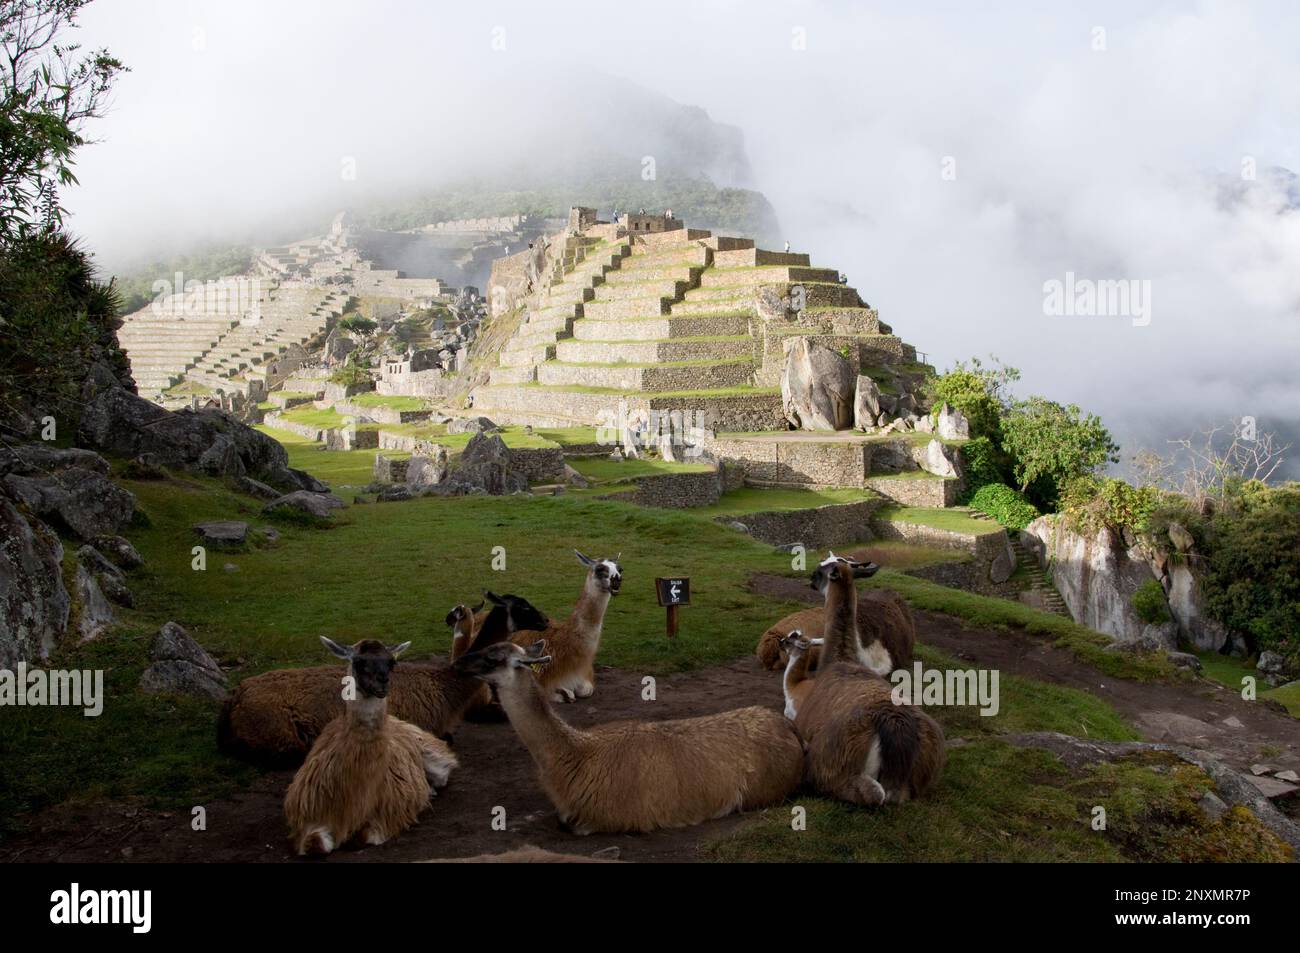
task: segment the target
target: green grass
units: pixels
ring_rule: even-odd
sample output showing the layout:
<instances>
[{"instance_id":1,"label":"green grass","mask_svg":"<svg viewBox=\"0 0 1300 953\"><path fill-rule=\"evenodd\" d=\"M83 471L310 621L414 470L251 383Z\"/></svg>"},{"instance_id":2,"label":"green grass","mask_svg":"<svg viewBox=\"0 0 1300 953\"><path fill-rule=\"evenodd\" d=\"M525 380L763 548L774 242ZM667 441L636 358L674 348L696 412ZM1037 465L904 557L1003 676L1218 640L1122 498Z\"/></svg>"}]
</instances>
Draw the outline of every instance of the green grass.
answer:
<instances>
[{"instance_id":1,"label":"green grass","mask_svg":"<svg viewBox=\"0 0 1300 953\"><path fill-rule=\"evenodd\" d=\"M324 429L341 428L349 420L332 408L321 410L311 407L303 406L284 411L280 415L280 419L297 424ZM272 434L278 438L279 432Z\"/></svg>"},{"instance_id":2,"label":"green grass","mask_svg":"<svg viewBox=\"0 0 1300 953\"><path fill-rule=\"evenodd\" d=\"M373 450L335 451L324 450L322 444L291 433L260 425L257 429L279 441L289 453L289 466L307 471L337 490L344 486L358 487L366 485L372 481L375 454L382 452L388 457L397 456L394 452Z\"/></svg>"},{"instance_id":3,"label":"green grass","mask_svg":"<svg viewBox=\"0 0 1300 953\"><path fill-rule=\"evenodd\" d=\"M1269 689L1252 664L1247 660L1212 652L1196 652L1202 664L1202 675L1239 693L1243 687L1242 679L1248 676L1256 679L1257 697L1271 699L1283 704L1294 717L1300 718L1300 682L1292 683Z\"/></svg>"},{"instance_id":4,"label":"green grass","mask_svg":"<svg viewBox=\"0 0 1300 953\"><path fill-rule=\"evenodd\" d=\"M963 511L939 508L892 506L881 507L877 514L877 518L897 523L909 523L966 535L983 535L1004 531L998 524L973 518Z\"/></svg>"},{"instance_id":5,"label":"green grass","mask_svg":"<svg viewBox=\"0 0 1300 953\"><path fill-rule=\"evenodd\" d=\"M1049 752L986 739L950 750L947 769L938 790L923 799L872 811L814 796L796 797L791 803L807 809L806 830L793 830L790 805L761 812L755 822L709 845L705 856L718 861L1000 862L1289 861L1292 851L1243 808L1236 808L1211 822L1196 803L1214 785L1200 769L1162 753L1098 764L1073 773ZM1106 830L1092 830L1093 811L1098 805L1106 809Z\"/></svg>"},{"instance_id":6,"label":"green grass","mask_svg":"<svg viewBox=\"0 0 1300 953\"><path fill-rule=\"evenodd\" d=\"M380 407L400 411L420 411L429 409L429 402L422 398L417 397L386 395L371 392L355 395L348 399L348 403L361 407Z\"/></svg>"},{"instance_id":7,"label":"green grass","mask_svg":"<svg viewBox=\"0 0 1300 953\"><path fill-rule=\"evenodd\" d=\"M600 483L629 483L639 477L673 473L706 472L712 468L707 464L671 463L656 459L642 458L616 461L603 457L576 458L569 461L570 465L589 480Z\"/></svg>"},{"instance_id":8,"label":"green grass","mask_svg":"<svg viewBox=\"0 0 1300 953\"><path fill-rule=\"evenodd\" d=\"M798 510L838 504L857 503L880 498L872 492L854 488L812 490L795 488L766 488L746 487L723 494L718 503L705 507L697 508L692 511L702 516L712 517L762 512Z\"/></svg>"}]
</instances>

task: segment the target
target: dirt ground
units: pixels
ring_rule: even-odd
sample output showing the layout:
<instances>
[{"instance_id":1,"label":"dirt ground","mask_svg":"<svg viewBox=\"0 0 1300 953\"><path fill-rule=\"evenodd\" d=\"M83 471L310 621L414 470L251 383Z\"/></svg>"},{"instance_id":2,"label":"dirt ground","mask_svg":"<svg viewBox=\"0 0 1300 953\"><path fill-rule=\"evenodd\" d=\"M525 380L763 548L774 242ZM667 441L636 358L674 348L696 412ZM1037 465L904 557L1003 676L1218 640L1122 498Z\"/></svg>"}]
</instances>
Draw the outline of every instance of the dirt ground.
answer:
<instances>
[{"instance_id":1,"label":"dirt ground","mask_svg":"<svg viewBox=\"0 0 1300 953\"><path fill-rule=\"evenodd\" d=\"M581 838L563 831L539 786L530 757L507 723L476 723L457 729L454 747L462 765L420 824L380 848L342 849L324 862L396 862L497 853L529 844L574 854L590 854L616 846L620 859L637 862L697 860L700 847L747 821L735 816L684 829L641 835L596 835ZM1239 770L1259 761L1300 769L1300 723L1205 680L1172 684L1139 684L1110 679L1042 640L1009 632L972 628L951 617L917 611L919 641L976 665L1088 691L1108 701L1150 740L1181 744L1208 751ZM258 862L295 860L287 845L280 805L293 772L273 772L239 795L206 804L207 831L192 832L189 811L163 812L122 801L59 806L36 817L27 832L0 848L0 861ZM596 694L590 701L560 707L561 714L577 727L625 718L654 719L686 717L755 704L781 708L780 680L750 657L720 667L657 678L657 701L642 701L640 675L601 667ZM819 598L802 581L760 575L752 583L757 592L814 603ZM493 807L506 810L507 831L492 830ZM1281 753L1260 754L1266 744Z\"/></svg>"}]
</instances>

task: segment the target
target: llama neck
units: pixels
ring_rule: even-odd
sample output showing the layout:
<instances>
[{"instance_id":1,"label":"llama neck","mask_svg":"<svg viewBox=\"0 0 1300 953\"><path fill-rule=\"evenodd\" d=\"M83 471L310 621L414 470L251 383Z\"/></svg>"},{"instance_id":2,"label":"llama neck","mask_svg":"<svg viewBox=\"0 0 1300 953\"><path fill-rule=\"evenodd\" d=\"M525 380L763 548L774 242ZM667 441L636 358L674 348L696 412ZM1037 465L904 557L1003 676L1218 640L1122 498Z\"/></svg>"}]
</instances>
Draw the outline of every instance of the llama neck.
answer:
<instances>
[{"instance_id":1,"label":"llama neck","mask_svg":"<svg viewBox=\"0 0 1300 953\"><path fill-rule=\"evenodd\" d=\"M475 650L506 640L511 635L508 617L508 610L502 606L494 606L485 619L479 629L477 636L473 638L472 645ZM469 645L468 638L465 645Z\"/></svg>"},{"instance_id":2,"label":"llama neck","mask_svg":"<svg viewBox=\"0 0 1300 953\"><path fill-rule=\"evenodd\" d=\"M346 703L346 716L351 727L372 731L380 729L385 724L387 713L387 699L367 696L360 696Z\"/></svg>"},{"instance_id":3,"label":"llama neck","mask_svg":"<svg viewBox=\"0 0 1300 953\"><path fill-rule=\"evenodd\" d=\"M824 610L824 641L822 656L827 662L857 661L857 593L852 577L832 581L826 591Z\"/></svg>"},{"instance_id":4,"label":"llama neck","mask_svg":"<svg viewBox=\"0 0 1300 953\"><path fill-rule=\"evenodd\" d=\"M516 672L509 681L497 686L498 697L512 725L536 761L548 763L574 750L580 734L556 715L537 680L531 672Z\"/></svg>"},{"instance_id":5,"label":"llama neck","mask_svg":"<svg viewBox=\"0 0 1300 953\"><path fill-rule=\"evenodd\" d=\"M589 574L581 595L570 618L571 625L577 632L599 641L603 624L603 618L612 594L599 588L596 584L593 577Z\"/></svg>"},{"instance_id":6,"label":"llama neck","mask_svg":"<svg viewBox=\"0 0 1300 953\"><path fill-rule=\"evenodd\" d=\"M806 651L800 652L791 651L783 679L783 686L786 704L787 717L793 717L795 710L795 688L807 679L807 672L811 658L811 652Z\"/></svg>"}]
</instances>

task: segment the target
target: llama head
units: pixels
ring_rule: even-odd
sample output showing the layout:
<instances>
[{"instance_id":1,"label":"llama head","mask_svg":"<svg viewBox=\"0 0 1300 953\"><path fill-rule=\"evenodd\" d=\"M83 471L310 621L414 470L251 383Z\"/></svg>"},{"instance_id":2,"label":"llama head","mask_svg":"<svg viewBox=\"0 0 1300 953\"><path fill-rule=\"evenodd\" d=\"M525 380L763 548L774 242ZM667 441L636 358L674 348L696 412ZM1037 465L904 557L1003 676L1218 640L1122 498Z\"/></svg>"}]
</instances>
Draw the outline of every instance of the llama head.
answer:
<instances>
[{"instance_id":1,"label":"llama head","mask_svg":"<svg viewBox=\"0 0 1300 953\"><path fill-rule=\"evenodd\" d=\"M500 612L504 614L504 631L506 635L521 631L541 631L546 629L550 624L547 616L522 597L511 594L500 596L485 589L484 594L485 601L493 606L492 613Z\"/></svg>"},{"instance_id":2,"label":"llama head","mask_svg":"<svg viewBox=\"0 0 1300 953\"><path fill-rule=\"evenodd\" d=\"M410 641L389 648L377 640L364 639L351 646L344 646L322 636L321 641L331 653L342 659L347 660L359 694L364 697L383 698L388 694L391 673L396 664L397 657L409 648Z\"/></svg>"},{"instance_id":3,"label":"llama head","mask_svg":"<svg viewBox=\"0 0 1300 953\"><path fill-rule=\"evenodd\" d=\"M873 575L879 570L879 566L870 562L860 562L844 557L837 556L832 552L819 565L810 576L810 587L825 595L832 585L851 586L854 578L866 578Z\"/></svg>"},{"instance_id":4,"label":"llama head","mask_svg":"<svg viewBox=\"0 0 1300 953\"><path fill-rule=\"evenodd\" d=\"M801 630L796 629L778 639L781 648L793 657L797 657L813 646L822 644L823 639L809 639L804 637Z\"/></svg>"},{"instance_id":5,"label":"llama head","mask_svg":"<svg viewBox=\"0 0 1300 953\"><path fill-rule=\"evenodd\" d=\"M594 588L597 592L611 595L617 595L621 588L622 573L620 561L621 552L611 559L593 559L575 550L575 555L588 569L588 585Z\"/></svg>"},{"instance_id":6,"label":"llama head","mask_svg":"<svg viewBox=\"0 0 1300 953\"><path fill-rule=\"evenodd\" d=\"M522 647L510 642L501 642L467 654L456 661L453 667L459 672L470 675L498 686L506 685L512 682L533 665L550 663L551 657L545 654L545 642L540 640L526 647ZM526 677L531 677L530 671Z\"/></svg>"}]
</instances>

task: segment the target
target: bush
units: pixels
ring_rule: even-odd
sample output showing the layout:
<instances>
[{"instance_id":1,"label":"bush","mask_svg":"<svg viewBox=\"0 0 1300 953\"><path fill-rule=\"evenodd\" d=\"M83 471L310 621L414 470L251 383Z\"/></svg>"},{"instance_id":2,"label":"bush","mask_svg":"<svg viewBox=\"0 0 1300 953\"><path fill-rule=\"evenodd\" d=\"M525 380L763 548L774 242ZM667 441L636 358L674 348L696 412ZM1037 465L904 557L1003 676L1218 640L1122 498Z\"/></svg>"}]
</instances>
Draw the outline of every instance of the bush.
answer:
<instances>
[{"instance_id":1,"label":"bush","mask_svg":"<svg viewBox=\"0 0 1300 953\"><path fill-rule=\"evenodd\" d=\"M976 437L965 444L962 448L962 455L965 468L966 489L962 500L968 503L981 488L990 484L1001 484L1006 482L1003 457L988 437Z\"/></svg>"},{"instance_id":2,"label":"bush","mask_svg":"<svg viewBox=\"0 0 1300 953\"><path fill-rule=\"evenodd\" d=\"M368 383L373 379L368 369L355 364L348 363L331 374L329 379L331 383L346 386L355 386Z\"/></svg>"},{"instance_id":3,"label":"bush","mask_svg":"<svg viewBox=\"0 0 1300 953\"><path fill-rule=\"evenodd\" d=\"M1098 417L1084 413L1075 405L1063 405L1039 396L1032 396L1026 400L1016 402L1002 421L1002 448L1012 460L1015 480L1022 491L1030 491L1031 498L1040 505L1050 507L1055 505L1069 482L1080 477L1095 474L1111 462L1118 462L1118 447Z\"/></svg>"},{"instance_id":4,"label":"bush","mask_svg":"<svg viewBox=\"0 0 1300 953\"><path fill-rule=\"evenodd\" d=\"M1021 530L1041 514L1020 492L1004 484L994 483L981 487L973 496L970 503L971 507L990 516L1006 527Z\"/></svg>"},{"instance_id":5,"label":"bush","mask_svg":"<svg viewBox=\"0 0 1300 953\"><path fill-rule=\"evenodd\" d=\"M1162 624L1172 619L1163 588L1156 579L1149 579L1138 587L1131 596L1131 604L1139 618L1145 623L1155 625Z\"/></svg>"},{"instance_id":6,"label":"bush","mask_svg":"<svg viewBox=\"0 0 1300 953\"><path fill-rule=\"evenodd\" d=\"M993 359L1000 366L986 368L977 357L969 363L958 362L951 371L936 378L931 386L935 406L947 403L964 414L970 423L970 433L973 438L987 437L996 445L1001 433L1001 420L1010 399L1007 393L1008 385L1020 377L1018 369L1003 366Z\"/></svg>"},{"instance_id":7,"label":"bush","mask_svg":"<svg viewBox=\"0 0 1300 953\"><path fill-rule=\"evenodd\" d=\"M1105 479L1085 475L1070 481L1065 485L1060 498L1060 511L1071 525L1081 532L1090 534L1105 526L1117 529L1128 528L1138 533L1149 533L1151 519L1162 503L1163 493L1154 487L1137 488L1120 479Z\"/></svg>"}]
</instances>

